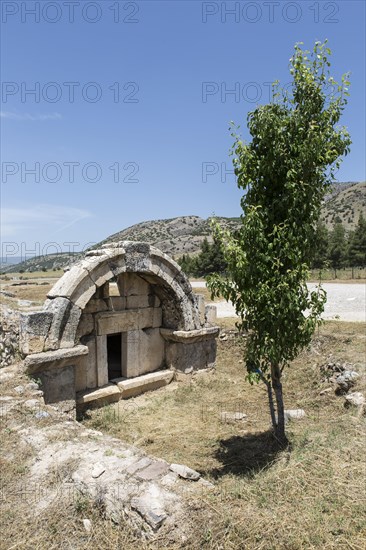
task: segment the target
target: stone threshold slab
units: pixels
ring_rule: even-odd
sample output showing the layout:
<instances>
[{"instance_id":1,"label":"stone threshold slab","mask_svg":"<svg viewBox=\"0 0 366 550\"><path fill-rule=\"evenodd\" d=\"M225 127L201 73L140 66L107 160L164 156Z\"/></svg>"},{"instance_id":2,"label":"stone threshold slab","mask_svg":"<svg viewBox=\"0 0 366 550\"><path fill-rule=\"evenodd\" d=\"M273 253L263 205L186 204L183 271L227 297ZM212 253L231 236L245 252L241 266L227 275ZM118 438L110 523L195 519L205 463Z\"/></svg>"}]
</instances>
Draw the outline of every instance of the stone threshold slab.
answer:
<instances>
[{"instance_id":1,"label":"stone threshold slab","mask_svg":"<svg viewBox=\"0 0 366 550\"><path fill-rule=\"evenodd\" d=\"M170 370L164 370L151 373L128 379L127 378L123 378L112 380L118 387L122 395L122 399L133 397L148 391L154 390L169 384L172 380L174 376L174 372Z\"/></svg>"},{"instance_id":2,"label":"stone threshold slab","mask_svg":"<svg viewBox=\"0 0 366 550\"><path fill-rule=\"evenodd\" d=\"M77 405L84 405L99 406L105 404L114 402L136 396L148 391L154 390L167 385L171 382L174 376L174 372L169 370L164 370L151 373L128 379L124 378L113 379L109 383L102 387L78 393L76 399Z\"/></svg>"}]
</instances>

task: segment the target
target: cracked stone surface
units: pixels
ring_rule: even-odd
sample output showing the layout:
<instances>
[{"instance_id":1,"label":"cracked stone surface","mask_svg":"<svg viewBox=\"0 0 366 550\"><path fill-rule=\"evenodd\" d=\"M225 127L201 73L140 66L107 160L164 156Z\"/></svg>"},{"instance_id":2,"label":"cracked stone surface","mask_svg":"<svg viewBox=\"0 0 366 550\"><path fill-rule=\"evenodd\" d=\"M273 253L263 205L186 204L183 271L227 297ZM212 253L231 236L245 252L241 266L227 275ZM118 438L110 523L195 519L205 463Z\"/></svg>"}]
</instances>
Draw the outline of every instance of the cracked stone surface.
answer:
<instances>
[{"instance_id":1,"label":"cracked stone surface","mask_svg":"<svg viewBox=\"0 0 366 550\"><path fill-rule=\"evenodd\" d=\"M65 500L86 497L104 512L105 516L116 523L128 521L141 537L153 538L161 529L180 541L190 530L195 517L189 506L189 499L212 489L212 484L202 479L199 473L184 465L168 463L160 458L146 455L143 451L120 440L93 429L89 429L53 406L45 404L42 396L33 397L39 390L37 384L28 382L23 373L18 373L7 387L8 395L3 395L0 399L2 422L19 436L21 445L27 445L28 451L27 477L21 479L26 489L25 494L29 507L36 515L50 506ZM25 392L21 395L16 390L21 385ZM23 420L19 424L19 412Z\"/></svg>"}]
</instances>

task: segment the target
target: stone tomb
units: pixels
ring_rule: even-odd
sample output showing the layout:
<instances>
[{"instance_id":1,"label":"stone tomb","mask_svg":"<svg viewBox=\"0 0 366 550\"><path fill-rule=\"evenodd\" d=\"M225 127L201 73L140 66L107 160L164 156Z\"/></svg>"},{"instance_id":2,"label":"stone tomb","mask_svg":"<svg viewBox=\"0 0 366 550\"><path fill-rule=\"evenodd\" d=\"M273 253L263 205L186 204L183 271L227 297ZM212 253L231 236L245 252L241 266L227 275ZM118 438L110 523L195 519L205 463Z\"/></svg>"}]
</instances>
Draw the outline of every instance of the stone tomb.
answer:
<instances>
[{"instance_id":1,"label":"stone tomb","mask_svg":"<svg viewBox=\"0 0 366 550\"><path fill-rule=\"evenodd\" d=\"M157 249L145 243L122 242L103 245L103 249L88 252L84 260L73 266L52 288L41 312L23 315L21 320L20 343L28 372L42 381L46 403L57 403L66 410L72 410L77 402L82 405L102 404L128 397L169 383L177 371L183 374L214 367L216 354L216 340L219 330L216 324L216 308L204 304L203 297L195 295L187 278L175 262Z\"/></svg>"}]
</instances>

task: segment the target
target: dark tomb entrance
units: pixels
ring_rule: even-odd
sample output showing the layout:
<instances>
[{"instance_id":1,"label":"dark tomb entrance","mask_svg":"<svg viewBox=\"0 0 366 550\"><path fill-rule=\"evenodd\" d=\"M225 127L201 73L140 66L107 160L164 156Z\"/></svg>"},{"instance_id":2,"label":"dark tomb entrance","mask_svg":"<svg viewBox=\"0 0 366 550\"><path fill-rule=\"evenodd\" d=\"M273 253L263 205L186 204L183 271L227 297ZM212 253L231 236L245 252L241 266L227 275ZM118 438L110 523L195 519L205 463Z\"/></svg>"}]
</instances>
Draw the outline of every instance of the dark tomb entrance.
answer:
<instances>
[{"instance_id":1,"label":"dark tomb entrance","mask_svg":"<svg viewBox=\"0 0 366 550\"><path fill-rule=\"evenodd\" d=\"M107 335L107 343L108 377L109 380L122 377L122 333Z\"/></svg>"}]
</instances>

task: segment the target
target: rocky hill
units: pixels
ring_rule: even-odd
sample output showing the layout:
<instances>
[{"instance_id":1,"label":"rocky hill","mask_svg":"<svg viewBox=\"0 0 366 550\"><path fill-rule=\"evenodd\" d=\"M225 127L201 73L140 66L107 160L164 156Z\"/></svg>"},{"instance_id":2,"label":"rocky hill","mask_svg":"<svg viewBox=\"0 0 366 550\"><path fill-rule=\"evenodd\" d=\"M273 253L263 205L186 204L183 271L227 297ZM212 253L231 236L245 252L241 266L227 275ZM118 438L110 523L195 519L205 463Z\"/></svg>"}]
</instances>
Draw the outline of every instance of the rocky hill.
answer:
<instances>
[{"instance_id":1,"label":"rocky hill","mask_svg":"<svg viewBox=\"0 0 366 550\"><path fill-rule=\"evenodd\" d=\"M210 226L210 218L204 219L197 216L185 216L170 219L150 221L137 224L108 237L96 246L96 248L107 242L116 242L126 240L148 242L174 258L186 254L193 254L199 252L202 241L206 238L210 241L212 241ZM230 229L235 229L239 223L239 218L229 218L217 217L221 225Z\"/></svg>"},{"instance_id":2,"label":"rocky hill","mask_svg":"<svg viewBox=\"0 0 366 550\"><path fill-rule=\"evenodd\" d=\"M53 254L38 256L36 256L19 263L10 265L6 263L1 263L1 273L27 272L32 272L58 270L63 269L70 266L80 259L84 255L81 253L76 253L66 252L64 253Z\"/></svg>"},{"instance_id":3,"label":"rocky hill","mask_svg":"<svg viewBox=\"0 0 366 550\"><path fill-rule=\"evenodd\" d=\"M108 242L116 242L126 240L147 242L155 246L176 259L184 254L194 254L199 252L202 241L207 238L211 243L210 218L206 219L191 215L168 219L147 221L129 227L111 235L92 248L97 248ZM366 212L366 183L347 182L334 184L331 193L326 197L322 211L322 219L330 229L339 215L347 230L353 229L357 223L361 211ZM31 258L25 262L1 268L3 272L34 271L61 269L69 266L81 258L82 254L76 254L72 256L68 253ZM231 218L217 217L221 225L230 229L235 229L239 223L239 218Z\"/></svg>"},{"instance_id":4,"label":"rocky hill","mask_svg":"<svg viewBox=\"0 0 366 550\"><path fill-rule=\"evenodd\" d=\"M339 217L347 231L354 229L358 221L361 211L366 217L366 182L355 183L350 182L334 185L332 194L328 196L323 206L321 219L327 226L330 230L338 217Z\"/></svg>"}]
</instances>

